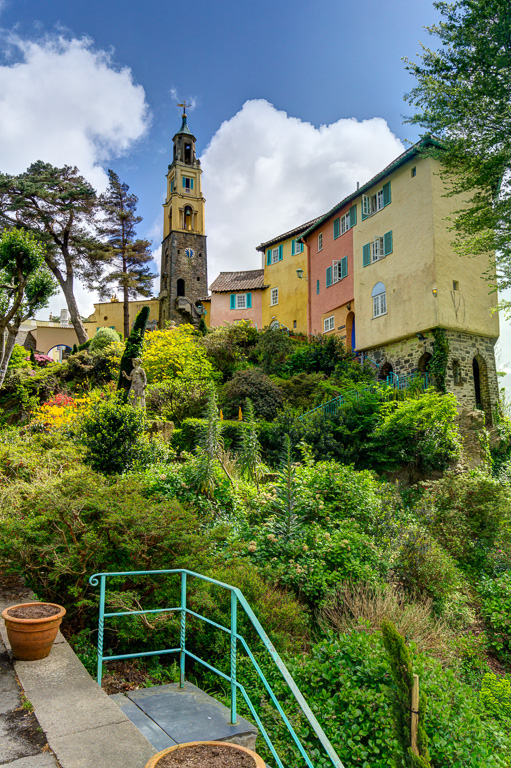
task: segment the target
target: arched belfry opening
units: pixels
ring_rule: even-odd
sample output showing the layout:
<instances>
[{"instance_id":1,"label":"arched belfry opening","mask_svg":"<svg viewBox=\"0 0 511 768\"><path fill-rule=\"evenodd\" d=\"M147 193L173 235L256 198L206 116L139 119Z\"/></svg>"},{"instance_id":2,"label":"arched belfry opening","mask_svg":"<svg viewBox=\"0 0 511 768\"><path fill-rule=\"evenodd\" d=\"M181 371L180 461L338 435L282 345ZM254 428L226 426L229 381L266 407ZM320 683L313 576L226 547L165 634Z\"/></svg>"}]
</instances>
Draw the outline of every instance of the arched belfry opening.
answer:
<instances>
[{"instance_id":1,"label":"arched belfry opening","mask_svg":"<svg viewBox=\"0 0 511 768\"><path fill-rule=\"evenodd\" d=\"M189 206L184 207L184 229L188 231L192 231L193 227L193 209Z\"/></svg>"}]
</instances>

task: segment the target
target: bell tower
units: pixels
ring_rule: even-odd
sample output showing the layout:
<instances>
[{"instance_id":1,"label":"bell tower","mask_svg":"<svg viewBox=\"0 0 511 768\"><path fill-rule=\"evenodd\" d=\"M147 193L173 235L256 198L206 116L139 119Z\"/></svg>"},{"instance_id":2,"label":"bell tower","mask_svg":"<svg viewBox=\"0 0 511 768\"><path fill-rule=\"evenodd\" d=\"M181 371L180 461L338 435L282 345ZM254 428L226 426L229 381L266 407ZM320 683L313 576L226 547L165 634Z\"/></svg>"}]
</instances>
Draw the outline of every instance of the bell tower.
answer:
<instances>
[{"instance_id":1,"label":"bell tower","mask_svg":"<svg viewBox=\"0 0 511 768\"><path fill-rule=\"evenodd\" d=\"M187 124L186 103L184 103L181 127L173 138L173 161L168 167L166 200L163 207L164 213L160 287L159 327L164 328L169 321L198 325L202 311L199 299L206 296L208 292L206 243L204 213L205 200L202 194L200 161L196 158L195 139Z\"/></svg>"}]
</instances>

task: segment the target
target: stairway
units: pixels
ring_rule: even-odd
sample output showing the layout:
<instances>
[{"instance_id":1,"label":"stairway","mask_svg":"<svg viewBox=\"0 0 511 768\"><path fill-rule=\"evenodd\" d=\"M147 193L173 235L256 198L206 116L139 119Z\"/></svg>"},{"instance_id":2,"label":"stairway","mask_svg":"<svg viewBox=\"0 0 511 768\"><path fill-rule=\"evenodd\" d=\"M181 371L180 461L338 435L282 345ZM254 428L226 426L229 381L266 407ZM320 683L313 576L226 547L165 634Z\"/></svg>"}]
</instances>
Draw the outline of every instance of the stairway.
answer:
<instances>
[{"instance_id":1,"label":"stairway","mask_svg":"<svg viewBox=\"0 0 511 768\"><path fill-rule=\"evenodd\" d=\"M230 710L215 699L191 683L185 682L184 688L180 688L178 684L170 684L131 691L125 694L113 694L110 698L142 733L155 749L159 751L178 744L194 741L228 741L254 749L258 732L254 725L238 715L236 725L230 725Z\"/></svg>"}]
</instances>

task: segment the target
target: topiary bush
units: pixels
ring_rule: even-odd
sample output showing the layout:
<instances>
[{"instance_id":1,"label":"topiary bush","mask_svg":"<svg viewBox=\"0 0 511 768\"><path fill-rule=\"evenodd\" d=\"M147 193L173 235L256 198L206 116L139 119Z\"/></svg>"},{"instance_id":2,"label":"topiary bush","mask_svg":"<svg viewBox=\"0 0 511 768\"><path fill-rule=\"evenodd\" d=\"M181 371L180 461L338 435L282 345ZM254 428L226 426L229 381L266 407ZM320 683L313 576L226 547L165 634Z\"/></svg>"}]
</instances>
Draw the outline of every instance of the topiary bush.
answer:
<instances>
[{"instance_id":1,"label":"topiary bush","mask_svg":"<svg viewBox=\"0 0 511 768\"><path fill-rule=\"evenodd\" d=\"M103 352L106 349L112 344L119 342L119 335L114 329L107 327L98 328L88 347L91 354Z\"/></svg>"},{"instance_id":2,"label":"topiary bush","mask_svg":"<svg viewBox=\"0 0 511 768\"><path fill-rule=\"evenodd\" d=\"M258 367L236 372L230 381L223 387L220 397L220 405L226 418L237 418L240 406L243 410L246 399L250 399L253 403L255 415L266 420L272 420L282 407L283 401L282 393L277 385Z\"/></svg>"}]
</instances>

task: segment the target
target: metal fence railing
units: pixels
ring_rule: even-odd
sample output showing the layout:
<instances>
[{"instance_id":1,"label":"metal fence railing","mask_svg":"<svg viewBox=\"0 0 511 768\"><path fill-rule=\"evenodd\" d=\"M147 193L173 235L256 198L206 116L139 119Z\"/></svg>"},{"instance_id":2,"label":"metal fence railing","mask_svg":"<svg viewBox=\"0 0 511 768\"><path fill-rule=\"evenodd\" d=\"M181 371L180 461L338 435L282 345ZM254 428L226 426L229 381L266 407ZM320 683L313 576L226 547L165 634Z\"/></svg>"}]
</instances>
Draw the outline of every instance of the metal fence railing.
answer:
<instances>
[{"instance_id":1,"label":"metal fence railing","mask_svg":"<svg viewBox=\"0 0 511 768\"><path fill-rule=\"evenodd\" d=\"M273 704L281 718L294 744L308 768L315 768L244 637L238 633L238 606L244 612L285 681L298 706L310 725L334 768L345 768L276 650L240 590L230 585L185 569L95 573L88 579L91 586L100 586L97 664L97 683L101 685L103 663L115 660L176 653L180 658L180 687L184 687L186 657L193 659L230 683L230 707L232 724L236 724L237 712L237 693L241 693L278 767L285 768L269 735L263 724L255 706L246 689L237 678L237 663L238 643L244 649ZM165 613L180 612L180 638L178 647L128 654L104 655L104 638L105 620L114 617ZM175 607L114 612L105 612L107 578L132 576L180 574L180 604ZM187 616L192 616L230 635L229 675L225 673L187 649L186 642ZM187 605L187 577L196 578L230 591L230 627L225 627L190 609Z\"/></svg>"}]
</instances>

